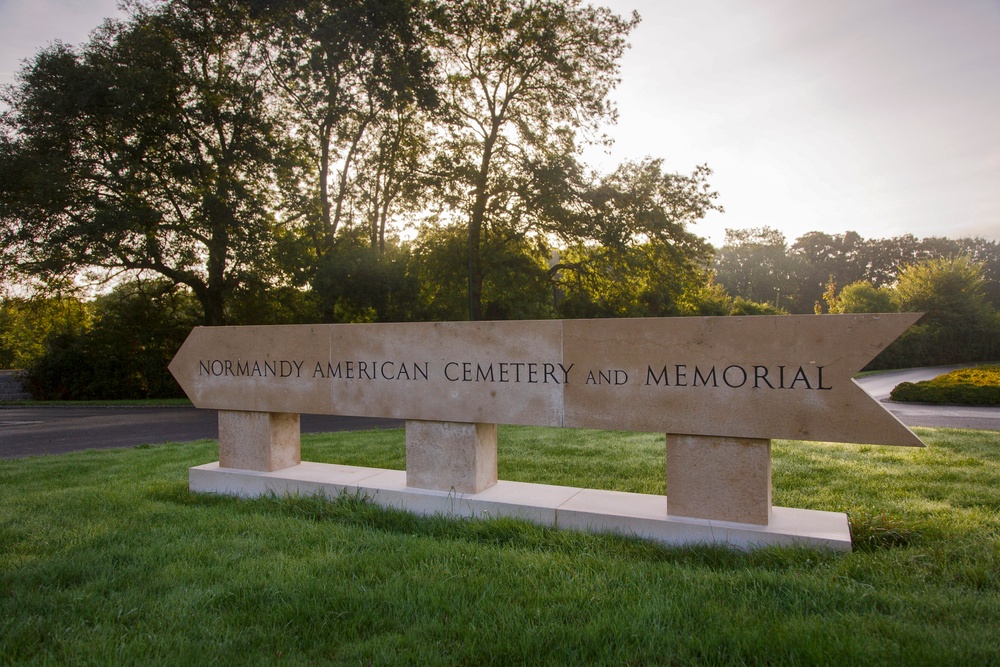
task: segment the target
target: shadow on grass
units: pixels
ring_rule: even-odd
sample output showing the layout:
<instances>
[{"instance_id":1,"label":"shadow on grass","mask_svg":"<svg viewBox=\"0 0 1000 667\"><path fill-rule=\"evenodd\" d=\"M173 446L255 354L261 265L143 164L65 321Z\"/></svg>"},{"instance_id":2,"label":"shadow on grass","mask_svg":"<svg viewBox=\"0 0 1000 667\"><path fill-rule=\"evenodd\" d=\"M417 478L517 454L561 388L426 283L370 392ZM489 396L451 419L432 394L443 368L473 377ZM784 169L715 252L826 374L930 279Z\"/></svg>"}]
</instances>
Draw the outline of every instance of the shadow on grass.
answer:
<instances>
[{"instance_id":1,"label":"shadow on grass","mask_svg":"<svg viewBox=\"0 0 1000 667\"><path fill-rule=\"evenodd\" d=\"M264 513L317 523L328 523L384 533L462 542L486 547L577 556L588 554L595 557L621 559L637 563L662 563L704 567L721 572L740 571L751 568L779 571L833 561L840 557L838 553L806 547L768 547L746 552L715 545L666 546L643 538L594 533L540 526L524 520L507 517L449 517L441 515L423 516L402 510L380 507L362 494L343 494L331 500L321 494L304 496L272 495L250 499L192 493L182 485L165 485L149 492L150 499L191 507L224 508L237 514Z\"/></svg>"},{"instance_id":2,"label":"shadow on grass","mask_svg":"<svg viewBox=\"0 0 1000 667\"><path fill-rule=\"evenodd\" d=\"M849 519L853 548L858 551L865 552L874 552L889 549L906 547L919 543L922 534L912 527L908 527L904 520L883 512L873 512L850 516Z\"/></svg>"}]
</instances>

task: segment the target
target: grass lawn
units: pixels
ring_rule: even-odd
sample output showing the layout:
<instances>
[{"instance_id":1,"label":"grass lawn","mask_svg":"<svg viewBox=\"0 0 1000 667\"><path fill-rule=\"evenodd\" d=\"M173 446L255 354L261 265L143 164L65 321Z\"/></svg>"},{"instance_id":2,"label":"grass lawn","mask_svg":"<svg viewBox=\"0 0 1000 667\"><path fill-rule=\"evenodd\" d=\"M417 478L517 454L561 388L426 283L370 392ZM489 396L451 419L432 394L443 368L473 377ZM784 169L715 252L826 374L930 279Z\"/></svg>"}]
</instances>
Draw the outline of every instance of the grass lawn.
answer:
<instances>
[{"instance_id":1,"label":"grass lawn","mask_svg":"<svg viewBox=\"0 0 1000 667\"><path fill-rule=\"evenodd\" d=\"M983 665L1000 663L1000 435L991 432L918 429L928 449L774 442L774 504L850 513L856 551L842 556L808 549L770 548L747 554L709 547L669 549L636 540L553 530L508 519L482 521L423 518L377 508L359 499L269 498L247 501L188 493L187 468L217 459L213 441L0 461L0 664L479 664ZM500 429L500 478L664 494L662 435L509 427ZM303 436L303 459L403 469L405 460L402 430Z\"/></svg>"}]
</instances>

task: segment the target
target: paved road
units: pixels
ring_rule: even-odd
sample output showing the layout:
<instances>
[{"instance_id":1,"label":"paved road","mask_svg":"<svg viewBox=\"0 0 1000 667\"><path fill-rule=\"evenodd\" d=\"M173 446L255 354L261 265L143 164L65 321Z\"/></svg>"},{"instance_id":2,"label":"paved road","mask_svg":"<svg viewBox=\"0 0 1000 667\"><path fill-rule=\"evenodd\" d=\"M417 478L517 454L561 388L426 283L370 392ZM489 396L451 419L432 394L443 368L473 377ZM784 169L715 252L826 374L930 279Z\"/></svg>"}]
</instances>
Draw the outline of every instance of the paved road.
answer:
<instances>
[{"instance_id":1,"label":"paved road","mask_svg":"<svg viewBox=\"0 0 1000 667\"><path fill-rule=\"evenodd\" d=\"M928 380L963 366L943 366L939 367L897 371L870 376L857 380L858 384L875 399L881 401L886 408L909 426L917 426L962 428L1000 431L1000 408L986 407L942 406L919 404L895 403L888 401L891 390L900 382L916 382Z\"/></svg>"},{"instance_id":2,"label":"paved road","mask_svg":"<svg viewBox=\"0 0 1000 667\"><path fill-rule=\"evenodd\" d=\"M173 441L182 442L218 436L215 411L187 408L0 407L0 458L13 458L32 455L61 453L86 449L124 447ZM900 382L930 379L957 367L934 368L893 372L863 378L857 381L866 391L909 426L926 426L966 428L1000 431L1000 408L983 408L918 405L886 402L892 388ZM369 418L302 415L301 430L305 433L400 427L404 422Z\"/></svg>"},{"instance_id":3,"label":"paved road","mask_svg":"<svg viewBox=\"0 0 1000 667\"><path fill-rule=\"evenodd\" d=\"M13 458L32 455L55 454L86 449L100 449L172 442L181 442L218 437L216 411L181 407L147 408L59 407L14 407L0 409L0 458ZM307 433L401 427L402 421L370 418L308 415L301 415L301 432Z\"/></svg>"}]
</instances>

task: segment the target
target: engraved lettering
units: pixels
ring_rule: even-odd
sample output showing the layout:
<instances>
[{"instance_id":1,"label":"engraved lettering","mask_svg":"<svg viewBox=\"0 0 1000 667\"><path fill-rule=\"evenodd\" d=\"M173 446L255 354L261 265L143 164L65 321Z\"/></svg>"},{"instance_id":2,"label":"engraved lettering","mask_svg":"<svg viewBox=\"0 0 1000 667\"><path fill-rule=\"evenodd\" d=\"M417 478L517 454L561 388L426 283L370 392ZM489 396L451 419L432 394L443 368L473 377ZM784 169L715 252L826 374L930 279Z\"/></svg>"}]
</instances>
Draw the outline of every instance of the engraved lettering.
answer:
<instances>
[{"instance_id":1,"label":"engraved lettering","mask_svg":"<svg viewBox=\"0 0 1000 667\"><path fill-rule=\"evenodd\" d=\"M766 366L754 365L754 388L760 388L760 382L765 383L769 388L774 389L774 387L767 378L768 374L768 370Z\"/></svg>"},{"instance_id":2,"label":"engraved lettering","mask_svg":"<svg viewBox=\"0 0 1000 667\"><path fill-rule=\"evenodd\" d=\"M569 368L564 367L562 363L558 363L559 366L563 373L564 379L562 384L567 384L569 383L568 379L569 373L576 364L570 364Z\"/></svg>"},{"instance_id":3,"label":"engraved lettering","mask_svg":"<svg viewBox=\"0 0 1000 667\"><path fill-rule=\"evenodd\" d=\"M494 382L493 364L489 364L485 370L481 364L477 364L476 381L483 381Z\"/></svg>"},{"instance_id":4,"label":"engraved lettering","mask_svg":"<svg viewBox=\"0 0 1000 667\"><path fill-rule=\"evenodd\" d=\"M803 368L800 366L789 388L791 389L795 389L795 385L800 381L805 383L807 389L813 389Z\"/></svg>"},{"instance_id":5,"label":"engraved lettering","mask_svg":"<svg viewBox=\"0 0 1000 667\"><path fill-rule=\"evenodd\" d=\"M818 385L817 390L832 390L832 387L823 386L823 374L824 366L818 366Z\"/></svg>"},{"instance_id":6,"label":"engraved lettering","mask_svg":"<svg viewBox=\"0 0 1000 667\"><path fill-rule=\"evenodd\" d=\"M739 388L746 384L748 376L744 368L738 365L730 365L723 371L723 379L726 385L732 388ZM742 376L738 384L731 382L729 378L730 370L736 369ZM735 373L733 377L738 377Z\"/></svg>"},{"instance_id":7,"label":"engraved lettering","mask_svg":"<svg viewBox=\"0 0 1000 667\"><path fill-rule=\"evenodd\" d=\"M700 379L703 386L708 386L708 380L711 379L713 387L718 387L716 376L716 370L714 366L712 366L707 376L703 376L699 367L695 366L694 376L692 386L697 387Z\"/></svg>"},{"instance_id":8,"label":"engraved lettering","mask_svg":"<svg viewBox=\"0 0 1000 667\"><path fill-rule=\"evenodd\" d=\"M669 381L668 371L665 365L659 375L655 375L651 366L647 366L647 371L646 386L654 385L659 386L662 380L664 386L670 386Z\"/></svg>"}]
</instances>

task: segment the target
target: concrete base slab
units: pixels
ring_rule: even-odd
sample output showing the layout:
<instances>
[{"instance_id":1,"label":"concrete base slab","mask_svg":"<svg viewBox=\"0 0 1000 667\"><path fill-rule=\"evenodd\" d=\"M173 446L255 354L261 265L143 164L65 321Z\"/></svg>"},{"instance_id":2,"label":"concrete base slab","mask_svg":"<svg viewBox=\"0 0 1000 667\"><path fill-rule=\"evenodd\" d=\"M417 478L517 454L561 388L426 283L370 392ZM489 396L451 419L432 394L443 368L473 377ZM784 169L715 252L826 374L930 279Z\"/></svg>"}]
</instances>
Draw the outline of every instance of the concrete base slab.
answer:
<instances>
[{"instance_id":1,"label":"concrete base slab","mask_svg":"<svg viewBox=\"0 0 1000 667\"><path fill-rule=\"evenodd\" d=\"M212 493L251 498L271 493L308 495L321 494L332 499L344 493L362 495L381 506L401 509L419 514L464 517L515 517L548 526L641 537L669 545L716 544L742 549L750 549L773 545L801 545L847 552L852 548L847 514L778 507L773 507L768 525L747 524L667 515L667 497L661 496L502 481L480 493L466 494L407 487L405 471L399 471L309 462L271 472L223 468L216 462L189 469L189 487L192 492Z\"/></svg>"}]
</instances>

